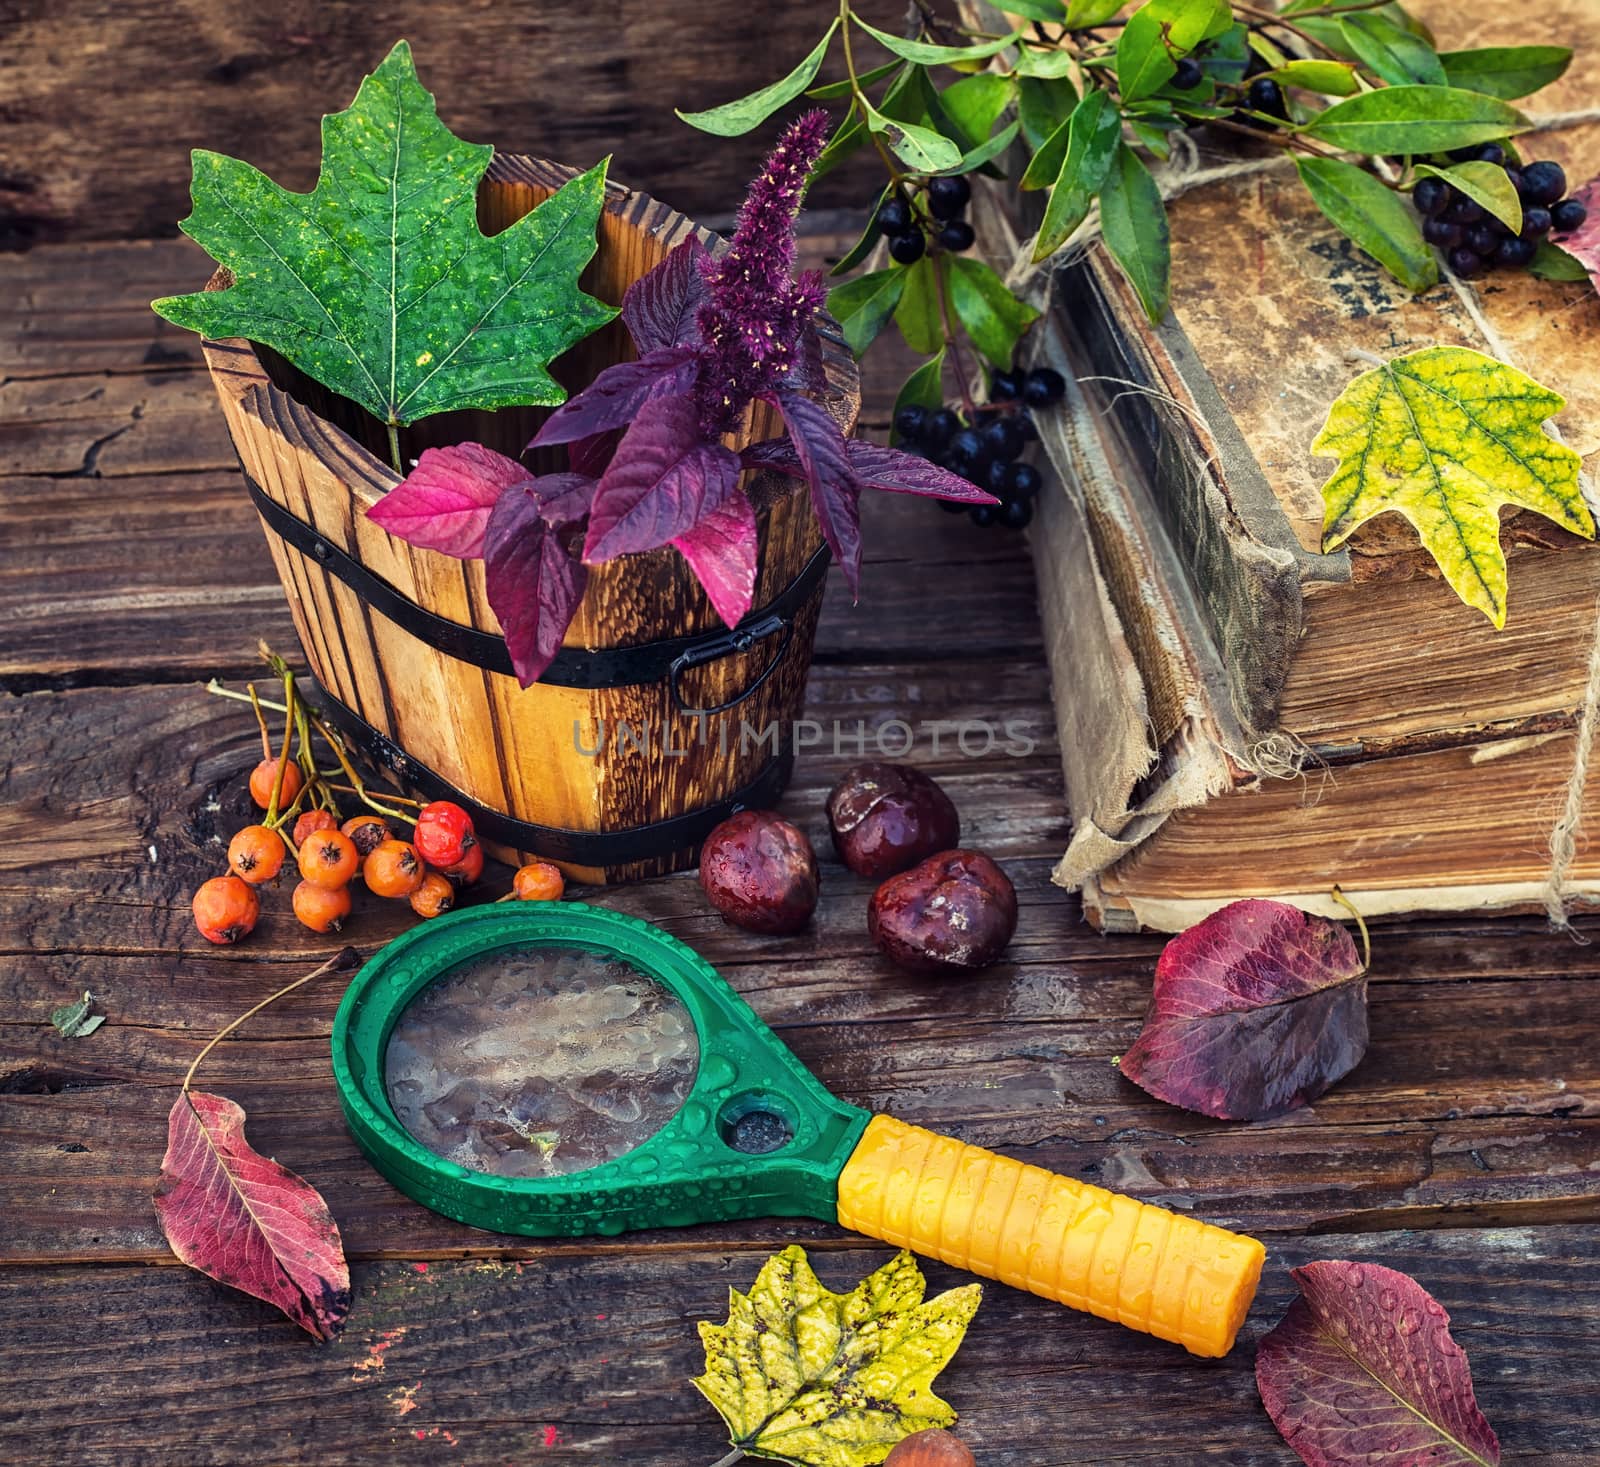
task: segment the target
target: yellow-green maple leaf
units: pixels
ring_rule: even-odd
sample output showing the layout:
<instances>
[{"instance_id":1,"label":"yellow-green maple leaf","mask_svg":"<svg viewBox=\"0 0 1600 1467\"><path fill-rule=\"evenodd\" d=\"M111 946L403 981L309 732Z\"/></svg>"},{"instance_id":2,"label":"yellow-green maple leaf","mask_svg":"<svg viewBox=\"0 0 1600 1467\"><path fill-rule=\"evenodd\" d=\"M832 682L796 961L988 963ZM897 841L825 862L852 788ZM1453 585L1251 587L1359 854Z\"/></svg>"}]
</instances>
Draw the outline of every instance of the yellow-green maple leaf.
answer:
<instances>
[{"instance_id":1,"label":"yellow-green maple leaf","mask_svg":"<svg viewBox=\"0 0 1600 1467\"><path fill-rule=\"evenodd\" d=\"M1499 510L1508 504L1533 510L1578 535L1594 538L1595 521L1579 487L1579 455L1550 437L1540 426L1565 405L1565 399L1509 365L1464 347L1429 347L1397 357L1357 377L1336 400L1312 446L1313 453L1340 458L1340 466L1322 487L1325 510L1322 547L1326 552L1345 542L1358 527L1385 511L1401 513L1414 527L1448 583L1464 601L1504 627L1508 569L1499 541Z\"/></svg>"},{"instance_id":2,"label":"yellow-green maple leaf","mask_svg":"<svg viewBox=\"0 0 1600 1467\"><path fill-rule=\"evenodd\" d=\"M932 1391L932 1382L957 1349L982 1297L980 1285L963 1285L924 1303L925 1281L911 1255L904 1251L842 1296L821 1285L801 1248L791 1245L765 1263L748 1295L731 1290L727 1324L700 1323L707 1372L693 1382L728 1423L732 1444L751 1454L809 1467L875 1467L902 1437L928 1427L949 1426L957 1413Z\"/></svg>"}]
</instances>

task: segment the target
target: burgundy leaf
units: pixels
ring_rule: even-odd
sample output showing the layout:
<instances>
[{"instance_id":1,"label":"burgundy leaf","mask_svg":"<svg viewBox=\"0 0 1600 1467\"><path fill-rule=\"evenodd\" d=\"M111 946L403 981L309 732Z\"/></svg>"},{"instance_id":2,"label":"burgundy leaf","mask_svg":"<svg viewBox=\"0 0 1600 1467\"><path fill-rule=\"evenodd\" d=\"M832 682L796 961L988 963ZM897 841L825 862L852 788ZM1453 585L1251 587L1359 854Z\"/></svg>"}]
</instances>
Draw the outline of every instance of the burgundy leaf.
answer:
<instances>
[{"instance_id":1,"label":"burgundy leaf","mask_svg":"<svg viewBox=\"0 0 1600 1467\"><path fill-rule=\"evenodd\" d=\"M841 568L853 595L858 592L861 549L859 514L859 487L855 479L847 446L839 426L824 407L799 394L783 392L769 399L778 407L789 430L789 436L810 487L813 506L824 537Z\"/></svg>"},{"instance_id":2,"label":"burgundy leaf","mask_svg":"<svg viewBox=\"0 0 1600 1467\"><path fill-rule=\"evenodd\" d=\"M753 598L759 554L759 541L755 511L735 473L720 500L703 508L698 523L670 543L685 557L723 622L731 628L749 611Z\"/></svg>"},{"instance_id":3,"label":"burgundy leaf","mask_svg":"<svg viewBox=\"0 0 1600 1467\"><path fill-rule=\"evenodd\" d=\"M719 443L702 436L694 404L688 397L667 397L648 401L622 440L595 493L583 557L590 564L664 546L695 527L704 506L720 504L740 476L739 458Z\"/></svg>"},{"instance_id":4,"label":"burgundy leaf","mask_svg":"<svg viewBox=\"0 0 1600 1467\"><path fill-rule=\"evenodd\" d=\"M1368 1041L1365 973L1349 934L1339 925L1277 901L1250 899L1232 903L1168 942L1158 961L1150 1006L1140 1036L1120 1062L1122 1073L1160 1100L1216 1118L1254 1120L1281 1114L1313 1100L1362 1060Z\"/></svg>"},{"instance_id":5,"label":"burgundy leaf","mask_svg":"<svg viewBox=\"0 0 1600 1467\"><path fill-rule=\"evenodd\" d=\"M541 518L552 528L559 529L577 524L588 516L597 484L596 478L581 473L566 472L546 475L530 481L522 487L537 500Z\"/></svg>"},{"instance_id":6,"label":"burgundy leaf","mask_svg":"<svg viewBox=\"0 0 1600 1467\"><path fill-rule=\"evenodd\" d=\"M1410 1276L1378 1265L1322 1260L1291 1271L1302 1292L1279 1323L1259 1344L1256 1369L1259 1394L1280 1434L1310 1467L1363 1467L1375 1463L1437 1467L1495 1467L1500 1461L1500 1442L1475 1402L1467 1356L1450 1336L1447 1311Z\"/></svg>"},{"instance_id":7,"label":"burgundy leaf","mask_svg":"<svg viewBox=\"0 0 1600 1467\"><path fill-rule=\"evenodd\" d=\"M930 496L970 504L992 504L1000 501L973 483L917 455L873 444L865 439L846 439L847 453L859 487ZM746 467L767 468L796 477L805 477L805 472L789 438L770 439L746 448L740 456Z\"/></svg>"},{"instance_id":8,"label":"burgundy leaf","mask_svg":"<svg viewBox=\"0 0 1600 1467\"><path fill-rule=\"evenodd\" d=\"M528 445L529 449L578 440L631 423L647 401L656 396L678 396L694 386L699 367L698 358L692 350L675 348L656 351L636 361L617 363L601 371L585 389L555 410Z\"/></svg>"},{"instance_id":9,"label":"burgundy leaf","mask_svg":"<svg viewBox=\"0 0 1600 1467\"><path fill-rule=\"evenodd\" d=\"M520 489L512 489L496 504L485 538L486 586L489 602L499 620L519 683L526 688L541 676L558 650L583 596L588 571L564 547L561 537L547 526L538 499Z\"/></svg>"},{"instance_id":10,"label":"burgundy leaf","mask_svg":"<svg viewBox=\"0 0 1600 1467\"><path fill-rule=\"evenodd\" d=\"M570 469L575 472L597 480L602 477L623 435L623 429L611 429L601 433L574 440L567 445Z\"/></svg>"},{"instance_id":11,"label":"burgundy leaf","mask_svg":"<svg viewBox=\"0 0 1600 1467\"><path fill-rule=\"evenodd\" d=\"M821 339L814 318L805 323L796 339L794 359L789 369L787 386L798 392L821 395L827 386Z\"/></svg>"},{"instance_id":12,"label":"burgundy leaf","mask_svg":"<svg viewBox=\"0 0 1600 1467\"><path fill-rule=\"evenodd\" d=\"M525 466L478 443L466 442L451 447L425 449L411 473L367 512L369 520L409 543L465 560L482 555L483 538L491 510L505 488L531 479Z\"/></svg>"},{"instance_id":13,"label":"burgundy leaf","mask_svg":"<svg viewBox=\"0 0 1600 1467\"><path fill-rule=\"evenodd\" d=\"M330 1340L338 1333L351 1306L350 1279L337 1226L321 1196L299 1176L251 1149L244 1136L245 1111L229 1099L202 1092L180 1093L170 1113L168 1145L154 1199L159 1223L177 1258L218 1281L272 1304L318 1339Z\"/></svg>"},{"instance_id":14,"label":"burgundy leaf","mask_svg":"<svg viewBox=\"0 0 1600 1467\"><path fill-rule=\"evenodd\" d=\"M673 249L658 265L634 282L625 294L621 314L640 355L671 347L696 347L701 343L696 314L707 293L700 266L704 250L698 238L692 237Z\"/></svg>"},{"instance_id":15,"label":"burgundy leaf","mask_svg":"<svg viewBox=\"0 0 1600 1467\"><path fill-rule=\"evenodd\" d=\"M1579 261L1589 273L1591 285L1600 290L1600 178L1595 178L1570 195L1585 206L1587 213L1584 223L1570 233L1552 235L1552 241Z\"/></svg>"}]
</instances>

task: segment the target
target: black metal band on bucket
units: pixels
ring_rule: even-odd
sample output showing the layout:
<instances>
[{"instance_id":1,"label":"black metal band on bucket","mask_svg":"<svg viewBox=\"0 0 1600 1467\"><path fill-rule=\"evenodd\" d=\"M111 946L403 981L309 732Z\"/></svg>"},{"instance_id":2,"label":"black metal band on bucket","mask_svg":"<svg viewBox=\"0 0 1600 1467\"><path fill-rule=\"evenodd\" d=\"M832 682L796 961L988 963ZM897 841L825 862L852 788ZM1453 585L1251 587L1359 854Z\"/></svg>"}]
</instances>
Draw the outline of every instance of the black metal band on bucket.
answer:
<instances>
[{"instance_id":1,"label":"black metal band on bucket","mask_svg":"<svg viewBox=\"0 0 1600 1467\"><path fill-rule=\"evenodd\" d=\"M816 551L794 579L765 606L751 610L733 629L605 649L561 648L539 679L540 684L590 689L649 684L670 678L673 699L680 712L692 714L726 711L757 690L783 656L797 614L825 574L831 556L825 544ZM503 637L444 618L424 608L271 498L241 467L245 483L264 522L271 531L341 581L374 610L435 651L486 670L514 677L514 669ZM764 672L738 697L713 709L686 708L678 691L681 674L690 668L749 651L763 639L781 634L784 641Z\"/></svg>"},{"instance_id":2,"label":"black metal band on bucket","mask_svg":"<svg viewBox=\"0 0 1600 1467\"><path fill-rule=\"evenodd\" d=\"M321 687L313 683L316 700L331 721L371 762L431 799L448 799L469 812L478 834L494 843L582 866L607 867L651 860L701 843L717 825L741 809L773 805L786 787L793 768L793 749L782 745L755 778L724 799L672 817L619 830L585 831L539 825L521 820L476 801L415 758Z\"/></svg>"}]
</instances>

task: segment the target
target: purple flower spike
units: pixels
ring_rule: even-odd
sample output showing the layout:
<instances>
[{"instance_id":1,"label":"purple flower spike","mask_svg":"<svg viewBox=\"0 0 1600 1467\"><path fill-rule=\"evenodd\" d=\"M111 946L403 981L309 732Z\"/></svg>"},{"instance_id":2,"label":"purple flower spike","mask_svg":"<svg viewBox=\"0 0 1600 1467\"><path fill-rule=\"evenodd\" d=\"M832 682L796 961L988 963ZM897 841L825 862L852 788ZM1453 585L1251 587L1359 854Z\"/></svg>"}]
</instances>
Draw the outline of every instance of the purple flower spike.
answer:
<instances>
[{"instance_id":1,"label":"purple flower spike","mask_svg":"<svg viewBox=\"0 0 1600 1467\"><path fill-rule=\"evenodd\" d=\"M820 272L807 272L795 279L795 222L808 178L826 142L829 123L827 113L819 109L804 114L788 128L752 185L726 254L703 267L708 295L697 316L704 353L696 404L702 429L711 436L736 429L748 401L788 385L790 373L803 358L802 336L810 330L827 294Z\"/></svg>"}]
</instances>

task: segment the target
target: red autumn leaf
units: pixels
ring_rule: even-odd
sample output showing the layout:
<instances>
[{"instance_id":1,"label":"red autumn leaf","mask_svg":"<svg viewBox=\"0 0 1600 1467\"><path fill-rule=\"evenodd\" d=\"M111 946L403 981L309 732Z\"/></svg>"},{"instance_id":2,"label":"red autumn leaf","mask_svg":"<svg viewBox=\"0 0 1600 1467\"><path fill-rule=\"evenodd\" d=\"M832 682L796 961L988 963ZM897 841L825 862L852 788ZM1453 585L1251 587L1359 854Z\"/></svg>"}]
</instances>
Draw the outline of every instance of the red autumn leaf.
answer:
<instances>
[{"instance_id":1,"label":"red autumn leaf","mask_svg":"<svg viewBox=\"0 0 1600 1467\"><path fill-rule=\"evenodd\" d=\"M159 1222L177 1258L218 1281L273 1304L318 1339L330 1340L338 1333L351 1306L350 1279L337 1226L320 1194L299 1176L251 1149L244 1136L245 1112L234 1102L212 1094L193 1091L180 1094L170 1113L168 1145L154 1199Z\"/></svg>"},{"instance_id":2,"label":"red autumn leaf","mask_svg":"<svg viewBox=\"0 0 1600 1467\"><path fill-rule=\"evenodd\" d=\"M1258 1348L1256 1371L1260 1396L1278 1431L1309 1467L1365 1467L1374 1463L1436 1467L1496 1467L1501 1457L1497 1437L1475 1402L1467 1356L1450 1335L1448 1313L1424 1288L1408 1275L1373 1264L1322 1260L1291 1271L1302 1293Z\"/></svg>"},{"instance_id":3,"label":"red autumn leaf","mask_svg":"<svg viewBox=\"0 0 1600 1467\"><path fill-rule=\"evenodd\" d=\"M1119 1063L1122 1073L1160 1100L1216 1118L1254 1120L1282 1114L1314 1099L1361 1061L1368 1043L1365 970L1344 927L1280 902L1250 898L1232 903L1168 942L1158 961L1150 1006L1140 1036Z\"/></svg>"},{"instance_id":4,"label":"red autumn leaf","mask_svg":"<svg viewBox=\"0 0 1600 1467\"><path fill-rule=\"evenodd\" d=\"M726 626L733 627L749 611L753 599L759 553L759 542L756 513L735 474L718 501L705 505L696 524L670 542L685 558Z\"/></svg>"},{"instance_id":5,"label":"red autumn leaf","mask_svg":"<svg viewBox=\"0 0 1600 1467\"><path fill-rule=\"evenodd\" d=\"M653 397L681 397L693 387L699 370L699 357L692 351L681 347L658 350L638 360L614 364L601 371L587 387L554 411L527 446L531 448L580 441L633 422L644 404Z\"/></svg>"},{"instance_id":6,"label":"red autumn leaf","mask_svg":"<svg viewBox=\"0 0 1600 1467\"><path fill-rule=\"evenodd\" d=\"M450 447L424 450L410 474L367 512L368 518L389 532L413 544L462 559L472 559L482 555L483 539L491 510L505 489L532 477L523 465L473 441Z\"/></svg>"},{"instance_id":7,"label":"red autumn leaf","mask_svg":"<svg viewBox=\"0 0 1600 1467\"><path fill-rule=\"evenodd\" d=\"M935 497L968 504L998 504L1000 500L969 481L917 455L873 443L865 439L851 438L845 441L851 469L860 488ZM741 459L747 467L771 469L794 477L805 477L805 471L789 437L765 440L742 450Z\"/></svg>"},{"instance_id":8,"label":"red autumn leaf","mask_svg":"<svg viewBox=\"0 0 1600 1467\"><path fill-rule=\"evenodd\" d=\"M1595 178L1570 195L1585 206L1588 215L1576 231L1552 235L1552 242L1578 260L1589 273L1590 283L1600 290L1600 178Z\"/></svg>"},{"instance_id":9,"label":"red autumn leaf","mask_svg":"<svg viewBox=\"0 0 1600 1467\"><path fill-rule=\"evenodd\" d=\"M769 398L782 414L803 475L809 484L811 500L821 531L853 594L858 594L862 543L859 515L859 487L852 469L847 445L839 426L824 407L796 392L781 392Z\"/></svg>"}]
</instances>

